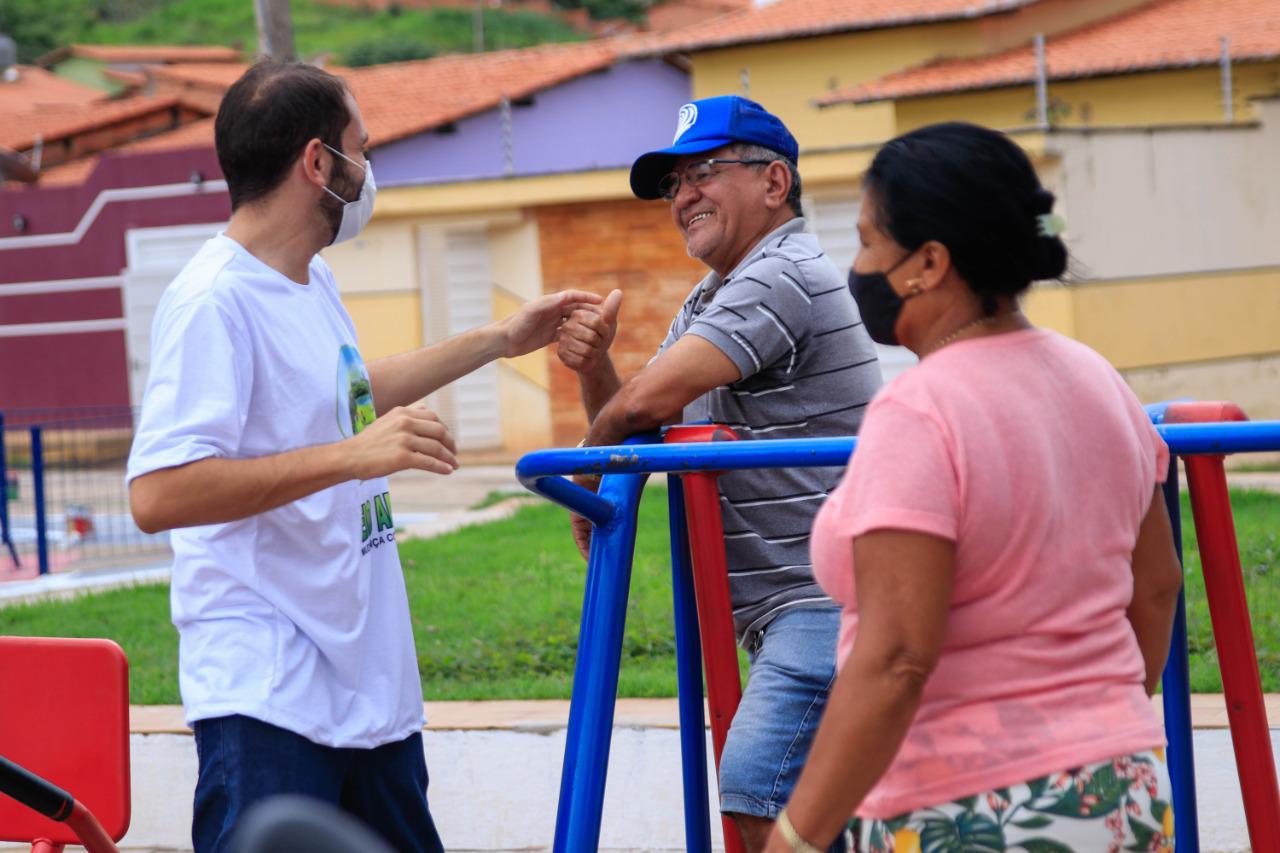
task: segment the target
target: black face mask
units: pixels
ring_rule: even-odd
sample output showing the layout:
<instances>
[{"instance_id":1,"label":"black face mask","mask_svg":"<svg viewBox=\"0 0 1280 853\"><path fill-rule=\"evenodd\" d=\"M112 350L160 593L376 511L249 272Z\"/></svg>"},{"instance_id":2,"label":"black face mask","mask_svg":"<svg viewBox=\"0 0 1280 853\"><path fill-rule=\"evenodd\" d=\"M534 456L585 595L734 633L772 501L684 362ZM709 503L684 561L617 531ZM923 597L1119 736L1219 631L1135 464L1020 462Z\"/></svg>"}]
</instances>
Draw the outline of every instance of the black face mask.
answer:
<instances>
[{"instance_id":1,"label":"black face mask","mask_svg":"<svg viewBox=\"0 0 1280 853\"><path fill-rule=\"evenodd\" d=\"M851 268L848 279L849 285L867 331L873 341L885 345L899 345L895 327L905 301L892 287L887 277L915 253L910 252L885 271L862 274Z\"/></svg>"}]
</instances>

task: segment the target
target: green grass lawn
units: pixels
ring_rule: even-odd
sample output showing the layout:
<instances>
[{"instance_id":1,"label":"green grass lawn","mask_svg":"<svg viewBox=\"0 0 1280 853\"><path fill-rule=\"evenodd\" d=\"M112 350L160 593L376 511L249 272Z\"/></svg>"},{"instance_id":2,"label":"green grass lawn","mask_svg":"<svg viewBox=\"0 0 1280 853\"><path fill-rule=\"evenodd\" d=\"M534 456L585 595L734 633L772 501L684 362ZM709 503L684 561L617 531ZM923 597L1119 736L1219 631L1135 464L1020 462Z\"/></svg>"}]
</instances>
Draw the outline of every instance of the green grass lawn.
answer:
<instances>
[{"instance_id":1,"label":"green grass lawn","mask_svg":"<svg viewBox=\"0 0 1280 853\"><path fill-rule=\"evenodd\" d=\"M422 10L377 11L331 5L312 0L292 0L290 5L297 52L305 58L328 52L341 64L352 61L352 52L376 42L411 40L435 54L474 50L473 10L465 8L441 8ZM256 27L252 3L241 0L175 0L135 20L116 24L99 24L85 35L91 42L137 44L237 44L251 54L256 48ZM580 40L582 36L555 18L531 12L487 9L484 13L485 49L514 48L547 42Z\"/></svg>"},{"instance_id":2,"label":"green grass lawn","mask_svg":"<svg viewBox=\"0 0 1280 853\"><path fill-rule=\"evenodd\" d=\"M549 504L523 508L510 519L427 540L408 540L401 545L425 695L430 699L567 698L570 692L585 569L570 540L566 513ZM0 634L110 637L122 644L130 660L132 700L140 704L177 703L176 634L168 619L168 586L145 586L61 601L0 609ZM650 487L641 506L641 532L636 550L620 681L621 696L671 696L675 693L674 652L665 490ZM1233 490L1232 497L1264 688L1271 693L1280 688L1280 495ZM1195 539L1184 497L1192 687L1195 692L1221 692Z\"/></svg>"}]
</instances>

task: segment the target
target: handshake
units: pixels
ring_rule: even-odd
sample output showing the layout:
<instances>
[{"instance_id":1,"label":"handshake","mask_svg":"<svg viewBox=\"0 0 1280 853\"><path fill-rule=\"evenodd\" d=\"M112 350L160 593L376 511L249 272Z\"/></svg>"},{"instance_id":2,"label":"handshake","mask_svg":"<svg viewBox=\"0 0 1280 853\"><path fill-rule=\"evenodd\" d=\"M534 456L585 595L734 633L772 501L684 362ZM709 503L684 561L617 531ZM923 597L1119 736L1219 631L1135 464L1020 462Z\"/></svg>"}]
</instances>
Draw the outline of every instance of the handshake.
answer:
<instances>
[{"instance_id":1,"label":"handshake","mask_svg":"<svg viewBox=\"0 0 1280 853\"><path fill-rule=\"evenodd\" d=\"M621 290L613 290L600 305L581 304L565 317L557 332L557 350L560 361L567 367L579 374L592 374L602 367L617 330L617 318L623 294Z\"/></svg>"}]
</instances>

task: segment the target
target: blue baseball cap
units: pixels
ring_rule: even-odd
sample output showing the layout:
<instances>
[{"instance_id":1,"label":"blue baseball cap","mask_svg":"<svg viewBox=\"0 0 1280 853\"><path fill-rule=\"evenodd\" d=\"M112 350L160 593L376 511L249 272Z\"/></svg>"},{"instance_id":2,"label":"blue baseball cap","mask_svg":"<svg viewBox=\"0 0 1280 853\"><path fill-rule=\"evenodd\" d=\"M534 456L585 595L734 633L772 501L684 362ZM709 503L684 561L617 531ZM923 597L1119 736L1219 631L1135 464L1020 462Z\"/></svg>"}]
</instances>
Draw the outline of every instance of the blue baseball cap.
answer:
<instances>
[{"instance_id":1,"label":"blue baseball cap","mask_svg":"<svg viewBox=\"0 0 1280 853\"><path fill-rule=\"evenodd\" d=\"M630 184L635 197L648 200L660 198L658 184L662 177L671 172L677 159L683 156L710 151L735 142L760 145L785 156L795 163L798 158L798 144L781 120L753 101L736 95L725 95L693 101L680 108L675 137L670 147L641 155L633 164L630 175Z\"/></svg>"}]
</instances>

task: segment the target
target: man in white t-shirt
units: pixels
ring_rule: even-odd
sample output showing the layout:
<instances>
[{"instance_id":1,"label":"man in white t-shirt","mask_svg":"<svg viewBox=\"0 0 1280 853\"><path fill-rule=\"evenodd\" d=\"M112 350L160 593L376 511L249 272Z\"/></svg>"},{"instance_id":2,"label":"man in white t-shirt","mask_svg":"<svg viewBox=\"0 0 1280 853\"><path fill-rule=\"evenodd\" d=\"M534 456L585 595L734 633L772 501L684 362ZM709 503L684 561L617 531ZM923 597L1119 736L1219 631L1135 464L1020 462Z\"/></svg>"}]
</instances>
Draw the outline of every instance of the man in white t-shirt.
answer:
<instances>
[{"instance_id":1,"label":"man in white t-shirt","mask_svg":"<svg viewBox=\"0 0 1280 853\"><path fill-rule=\"evenodd\" d=\"M227 91L215 123L216 148L234 210L226 231L206 243L163 294L152 332L152 368L127 472L133 516L144 531L173 530L172 613L180 638L180 687L200 758L192 834L196 853L225 850L239 816L255 802L278 793L304 794L335 803L367 822L401 852L442 850L427 803L422 694L386 476L408 468L448 474L457 467L450 430L416 400L496 358L526 354L554 340L563 316L600 298L572 290L535 300L511 317L428 347L364 365L331 272L317 251L357 234L371 215L376 187L364 148L369 140L357 105L340 79L308 65L265 62L254 66Z\"/></svg>"}]
</instances>

